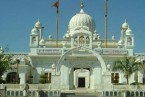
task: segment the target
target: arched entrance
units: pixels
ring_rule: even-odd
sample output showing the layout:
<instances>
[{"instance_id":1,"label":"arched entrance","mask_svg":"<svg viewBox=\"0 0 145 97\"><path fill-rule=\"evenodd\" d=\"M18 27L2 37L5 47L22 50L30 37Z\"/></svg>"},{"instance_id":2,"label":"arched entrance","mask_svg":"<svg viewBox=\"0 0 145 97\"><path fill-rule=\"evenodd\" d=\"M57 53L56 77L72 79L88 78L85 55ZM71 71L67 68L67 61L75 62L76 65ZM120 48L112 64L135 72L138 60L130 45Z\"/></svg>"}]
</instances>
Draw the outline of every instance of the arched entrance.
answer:
<instances>
[{"instance_id":1,"label":"arched entrance","mask_svg":"<svg viewBox=\"0 0 145 97\"><path fill-rule=\"evenodd\" d=\"M15 72L11 72L7 74L6 79L6 83L12 83L10 84L19 83L19 76L18 78L18 82L17 79L17 73Z\"/></svg>"},{"instance_id":2,"label":"arched entrance","mask_svg":"<svg viewBox=\"0 0 145 97\"><path fill-rule=\"evenodd\" d=\"M100 63L102 68L102 73L106 72L106 67L105 63L103 59L99 53L91 49L85 47L79 46L81 47L74 48L64 53L60 58L57 63L56 71L59 72L60 72L60 67L62 64L61 63L64 59L65 57L71 53L76 50L85 50L92 53L96 58L96 60L97 58Z\"/></svg>"},{"instance_id":3,"label":"arched entrance","mask_svg":"<svg viewBox=\"0 0 145 97\"><path fill-rule=\"evenodd\" d=\"M73 70L72 74L73 72L73 76L69 76L74 78L73 79L74 88L90 88L90 85L91 81L90 83L91 76L91 72L90 68L75 68L74 66Z\"/></svg>"},{"instance_id":4,"label":"arched entrance","mask_svg":"<svg viewBox=\"0 0 145 97\"><path fill-rule=\"evenodd\" d=\"M63 55L62 55L57 64L57 74L60 74L61 84L61 89L70 89L79 88L79 87L95 89L99 85L101 84L102 76L103 73L106 72L106 68L105 63L100 54L97 52L91 49L82 47L78 47L73 49L72 49L68 51ZM86 57L86 59L87 60L81 59L85 61L83 62L82 62L75 57L75 51L77 51L81 53L82 57L84 57L88 55L83 55L82 51L87 52L93 57L90 58L95 58L94 61L95 59L94 63L90 61ZM69 61L69 57L70 59L72 61ZM72 58L74 58L73 62L72 59Z\"/></svg>"}]
</instances>

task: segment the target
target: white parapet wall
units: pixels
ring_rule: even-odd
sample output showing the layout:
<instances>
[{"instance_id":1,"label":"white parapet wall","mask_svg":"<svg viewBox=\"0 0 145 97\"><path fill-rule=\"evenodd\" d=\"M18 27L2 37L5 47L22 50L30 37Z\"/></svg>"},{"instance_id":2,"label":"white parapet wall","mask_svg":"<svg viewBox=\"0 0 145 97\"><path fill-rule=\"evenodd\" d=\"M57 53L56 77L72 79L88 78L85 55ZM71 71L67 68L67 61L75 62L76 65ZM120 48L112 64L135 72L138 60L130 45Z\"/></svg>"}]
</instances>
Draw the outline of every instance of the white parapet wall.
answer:
<instances>
[{"instance_id":1,"label":"white parapet wall","mask_svg":"<svg viewBox=\"0 0 145 97\"><path fill-rule=\"evenodd\" d=\"M51 87L50 86L52 85L48 84L29 84L29 91L28 89L29 93L29 97L39 97L39 95L42 95L41 97L43 97L43 95L48 95L48 96L52 97L50 96L60 97L60 90L54 90L50 89ZM21 84L6 84L7 90L7 94L6 92L7 97L9 97L14 96L12 97L19 96L23 96L24 92L24 84L20 85Z\"/></svg>"},{"instance_id":2,"label":"white parapet wall","mask_svg":"<svg viewBox=\"0 0 145 97\"><path fill-rule=\"evenodd\" d=\"M6 89L4 84L0 84L0 97L5 97L6 93Z\"/></svg>"}]
</instances>

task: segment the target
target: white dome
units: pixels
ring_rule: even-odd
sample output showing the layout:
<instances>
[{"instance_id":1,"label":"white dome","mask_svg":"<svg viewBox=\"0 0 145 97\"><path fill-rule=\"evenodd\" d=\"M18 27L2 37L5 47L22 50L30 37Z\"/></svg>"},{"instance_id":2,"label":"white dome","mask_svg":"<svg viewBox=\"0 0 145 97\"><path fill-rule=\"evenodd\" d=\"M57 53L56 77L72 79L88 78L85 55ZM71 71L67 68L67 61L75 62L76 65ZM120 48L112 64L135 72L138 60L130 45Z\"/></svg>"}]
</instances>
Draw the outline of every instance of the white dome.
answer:
<instances>
[{"instance_id":1,"label":"white dome","mask_svg":"<svg viewBox=\"0 0 145 97\"><path fill-rule=\"evenodd\" d=\"M124 41L122 39L118 41L118 45L123 45L124 43Z\"/></svg>"},{"instance_id":2,"label":"white dome","mask_svg":"<svg viewBox=\"0 0 145 97\"><path fill-rule=\"evenodd\" d=\"M127 29L129 26L127 22L125 21L122 25L122 27L123 29Z\"/></svg>"},{"instance_id":3,"label":"white dome","mask_svg":"<svg viewBox=\"0 0 145 97\"><path fill-rule=\"evenodd\" d=\"M126 35L131 35L132 33L132 29L131 31L130 26L126 31Z\"/></svg>"},{"instance_id":4,"label":"white dome","mask_svg":"<svg viewBox=\"0 0 145 97\"><path fill-rule=\"evenodd\" d=\"M85 26L86 26L90 29L88 30L92 32L92 33L96 30L96 26L94 21L92 17L84 12L82 8L80 12L81 13L79 13L72 17L69 23L69 30L71 31L78 27Z\"/></svg>"},{"instance_id":5,"label":"white dome","mask_svg":"<svg viewBox=\"0 0 145 97\"><path fill-rule=\"evenodd\" d=\"M64 36L64 38L69 38L70 37L69 33L66 33Z\"/></svg>"},{"instance_id":6,"label":"white dome","mask_svg":"<svg viewBox=\"0 0 145 97\"><path fill-rule=\"evenodd\" d=\"M96 37L99 35L96 33L94 33L93 36Z\"/></svg>"},{"instance_id":7,"label":"white dome","mask_svg":"<svg viewBox=\"0 0 145 97\"><path fill-rule=\"evenodd\" d=\"M38 35L38 30L35 26L31 31L31 35Z\"/></svg>"},{"instance_id":8,"label":"white dome","mask_svg":"<svg viewBox=\"0 0 145 97\"><path fill-rule=\"evenodd\" d=\"M42 28L42 25L40 21L39 20L35 23L35 27L40 28Z\"/></svg>"},{"instance_id":9,"label":"white dome","mask_svg":"<svg viewBox=\"0 0 145 97\"><path fill-rule=\"evenodd\" d=\"M44 39L42 38L39 43L40 45L44 45L45 43Z\"/></svg>"}]
</instances>

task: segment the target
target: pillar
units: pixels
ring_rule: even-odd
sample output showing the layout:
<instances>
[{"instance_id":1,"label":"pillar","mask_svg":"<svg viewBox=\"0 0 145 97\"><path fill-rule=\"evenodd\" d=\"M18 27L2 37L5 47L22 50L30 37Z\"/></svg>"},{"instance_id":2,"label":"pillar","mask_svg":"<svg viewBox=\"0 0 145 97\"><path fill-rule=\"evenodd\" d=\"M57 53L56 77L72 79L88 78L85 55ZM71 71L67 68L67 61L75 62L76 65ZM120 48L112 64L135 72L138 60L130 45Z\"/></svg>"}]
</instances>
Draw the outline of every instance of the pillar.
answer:
<instances>
[{"instance_id":1,"label":"pillar","mask_svg":"<svg viewBox=\"0 0 145 97\"><path fill-rule=\"evenodd\" d=\"M92 49L92 44L93 46L92 41L92 36L89 36L90 42L90 49Z\"/></svg>"},{"instance_id":2,"label":"pillar","mask_svg":"<svg viewBox=\"0 0 145 97\"><path fill-rule=\"evenodd\" d=\"M138 71L138 83L143 83L143 71L141 72L142 71Z\"/></svg>"},{"instance_id":3,"label":"pillar","mask_svg":"<svg viewBox=\"0 0 145 97\"><path fill-rule=\"evenodd\" d=\"M69 71L68 67L67 67L64 65L62 65L61 70L61 88L64 89L68 90L69 88Z\"/></svg>"},{"instance_id":4,"label":"pillar","mask_svg":"<svg viewBox=\"0 0 145 97\"><path fill-rule=\"evenodd\" d=\"M71 37L71 48L74 48L74 39L75 38Z\"/></svg>"},{"instance_id":5,"label":"pillar","mask_svg":"<svg viewBox=\"0 0 145 97\"><path fill-rule=\"evenodd\" d=\"M95 68L94 69L94 74L93 72L94 76L94 89L99 88L101 84L101 68L97 67Z\"/></svg>"},{"instance_id":6,"label":"pillar","mask_svg":"<svg viewBox=\"0 0 145 97\"><path fill-rule=\"evenodd\" d=\"M20 73L19 76L20 80L20 84L25 84L26 82L26 74L24 73Z\"/></svg>"}]
</instances>

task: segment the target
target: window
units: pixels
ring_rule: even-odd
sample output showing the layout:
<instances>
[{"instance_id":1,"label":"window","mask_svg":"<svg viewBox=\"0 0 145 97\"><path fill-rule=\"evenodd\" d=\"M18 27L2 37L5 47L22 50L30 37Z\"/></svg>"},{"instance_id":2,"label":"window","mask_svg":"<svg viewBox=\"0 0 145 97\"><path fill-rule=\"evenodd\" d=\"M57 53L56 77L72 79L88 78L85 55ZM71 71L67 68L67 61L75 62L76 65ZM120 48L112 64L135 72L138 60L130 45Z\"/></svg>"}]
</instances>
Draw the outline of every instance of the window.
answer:
<instances>
[{"instance_id":1,"label":"window","mask_svg":"<svg viewBox=\"0 0 145 97\"><path fill-rule=\"evenodd\" d=\"M48 78L48 82L51 83L51 73L49 73Z\"/></svg>"},{"instance_id":2,"label":"window","mask_svg":"<svg viewBox=\"0 0 145 97\"><path fill-rule=\"evenodd\" d=\"M15 96L19 96L19 92L17 90L15 93Z\"/></svg>"},{"instance_id":3,"label":"window","mask_svg":"<svg viewBox=\"0 0 145 97\"><path fill-rule=\"evenodd\" d=\"M130 95L130 91L127 91L126 94L127 97L131 96Z\"/></svg>"},{"instance_id":4,"label":"window","mask_svg":"<svg viewBox=\"0 0 145 97\"><path fill-rule=\"evenodd\" d=\"M23 91L20 91L20 96L23 96Z\"/></svg>"},{"instance_id":5,"label":"window","mask_svg":"<svg viewBox=\"0 0 145 97\"><path fill-rule=\"evenodd\" d=\"M10 96L10 91L7 91L7 96Z\"/></svg>"},{"instance_id":6,"label":"window","mask_svg":"<svg viewBox=\"0 0 145 97\"><path fill-rule=\"evenodd\" d=\"M131 92L131 96L134 96L134 92Z\"/></svg>"},{"instance_id":7,"label":"window","mask_svg":"<svg viewBox=\"0 0 145 97\"><path fill-rule=\"evenodd\" d=\"M32 40L32 44L36 44L36 37L33 37Z\"/></svg>"},{"instance_id":8,"label":"window","mask_svg":"<svg viewBox=\"0 0 145 97\"><path fill-rule=\"evenodd\" d=\"M113 96L113 91L111 91L110 94L110 96Z\"/></svg>"},{"instance_id":9,"label":"window","mask_svg":"<svg viewBox=\"0 0 145 97\"><path fill-rule=\"evenodd\" d=\"M13 84L17 82L17 73L15 72L11 72L9 73L8 73L6 78L6 82L10 84ZM18 77L18 83L19 81L19 75Z\"/></svg>"},{"instance_id":10,"label":"window","mask_svg":"<svg viewBox=\"0 0 145 97\"><path fill-rule=\"evenodd\" d=\"M14 96L14 91L11 91L11 96Z\"/></svg>"},{"instance_id":11,"label":"window","mask_svg":"<svg viewBox=\"0 0 145 97\"><path fill-rule=\"evenodd\" d=\"M111 76L111 82L114 83L119 83L119 73L112 73Z\"/></svg>"},{"instance_id":12,"label":"window","mask_svg":"<svg viewBox=\"0 0 145 97\"><path fill-rule=\"evenodd\" d=\"M114 94L114 96L117 96L117 91L115 91Z\"/></svg>"},{"instance_id":13,"label":"window","mask_svg":"<svg viewBox=\"0 0 145 97\"><path fill-rule=\"evenodd\" d=\"M106 92L106 96L109 96L109 92L107 90Z\"/></svg>"},{"instance_id":14,"label":"window","mask_svg":"<svg viewBox=\"0 0 145 97\"><path fill-rule=\"evenodd\" d=\"M127 45L132 45L132 39L131 38L127 38Z\"/></svg>"},{"instance_id":15,"label":"window","mask_svg":"<svg viewBox=\"0 0 145 97\"><path fill-rule=\"evenodd\" d=\"M43 74L45 75L45 80L47 84L48 82L48 73Z\"/></svg>"},{"instance_id":16,"label":"window","mask_svg":"<svg viewBox=\"0 0 145 97\"><path fill-rule=\"evenodd\" d=\"M143 96L143 92L140 92L140 96Z\"/></svg>"},{"instance_id":17,"label":"window","mask_svg":"<svg viewBox=\"0 0 145 97\"><path fill-rule=\"evenodd\" d=\"M136 95L134 96L139 96L139 92L137 91L136 90Z\"/></svg>"}]
</instances>

